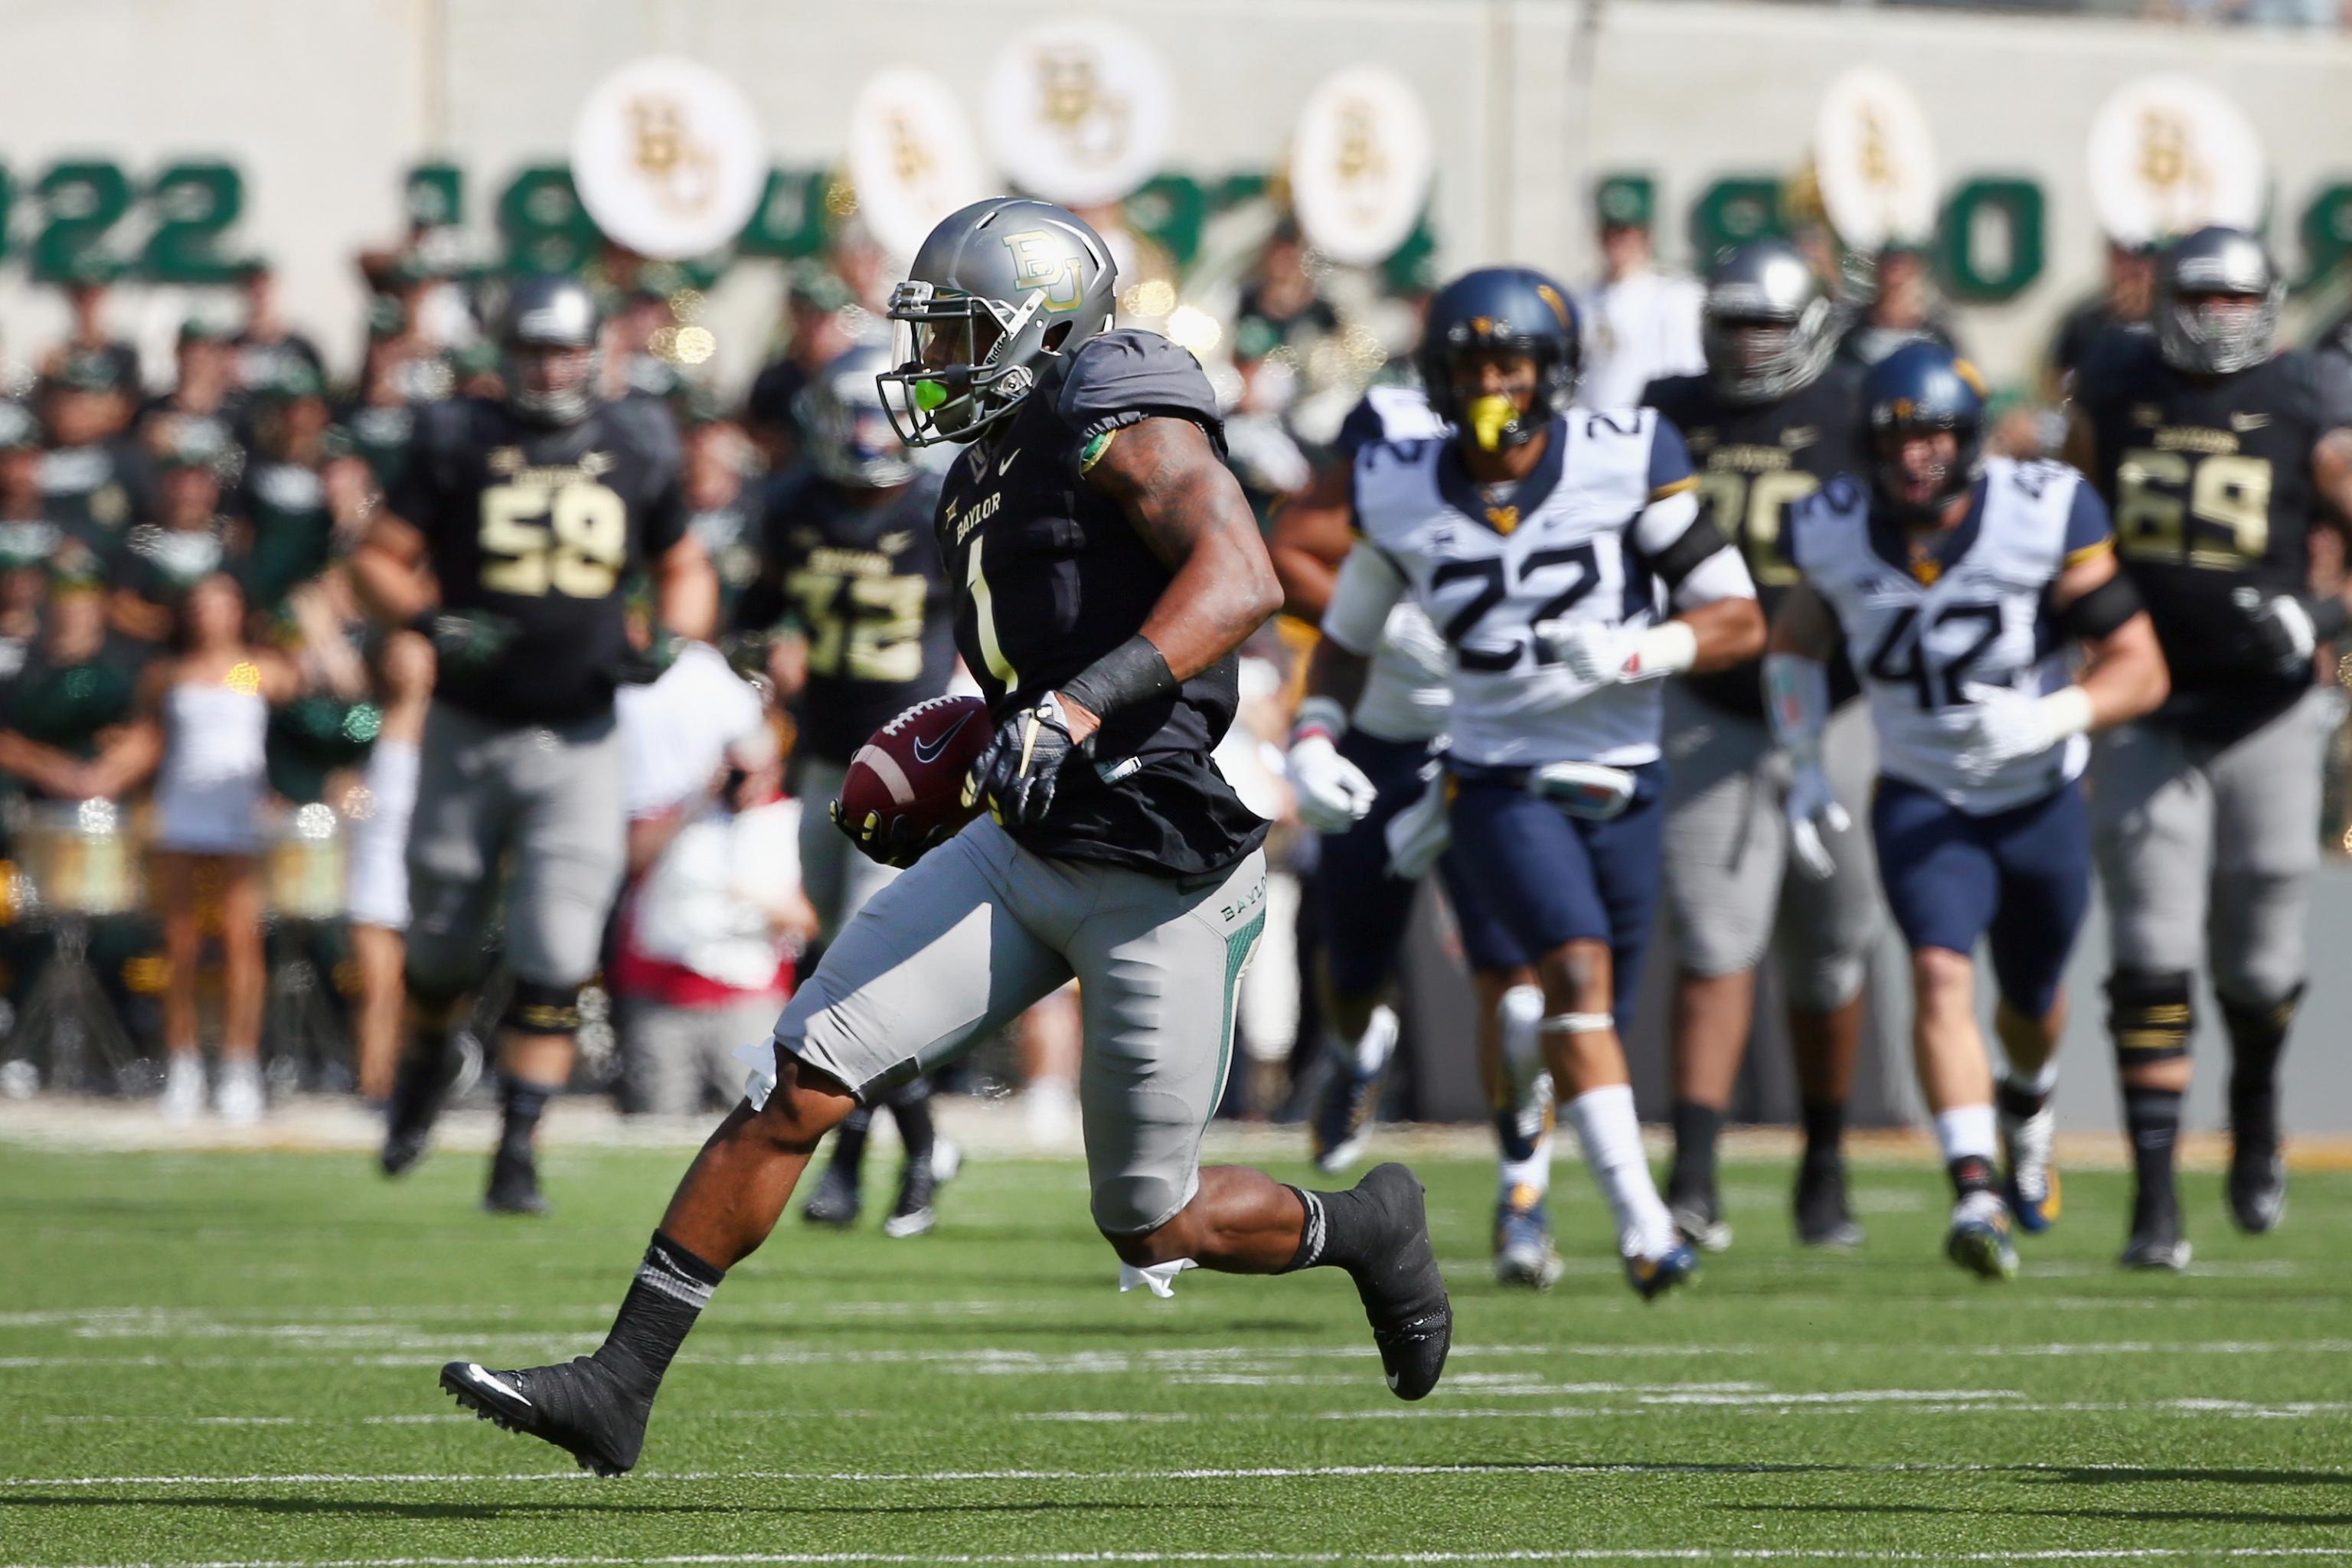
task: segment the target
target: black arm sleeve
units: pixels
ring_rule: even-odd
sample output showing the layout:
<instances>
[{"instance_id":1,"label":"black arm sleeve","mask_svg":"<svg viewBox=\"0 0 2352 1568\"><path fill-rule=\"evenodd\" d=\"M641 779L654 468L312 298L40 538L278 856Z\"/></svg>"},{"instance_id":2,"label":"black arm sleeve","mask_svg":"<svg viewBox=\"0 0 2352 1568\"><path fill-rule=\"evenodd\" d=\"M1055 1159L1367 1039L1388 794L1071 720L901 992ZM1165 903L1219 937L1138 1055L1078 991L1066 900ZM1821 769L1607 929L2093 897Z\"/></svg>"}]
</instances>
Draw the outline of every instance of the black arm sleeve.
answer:
<instances>
[{"instance_id":1,"label":"black arm sleeve","mask_svg":"<svg viewBox=\"0 0 2352 1568\"><path fill-rule=\"evenodd\" d=\"M2074 637L2088 639L2107 637L2142 611L2144 605L2137 587L2127 574L2118 572L2114 577L2075 598L2057 617L2062 627Z\"/></svg>"}]
</instances>

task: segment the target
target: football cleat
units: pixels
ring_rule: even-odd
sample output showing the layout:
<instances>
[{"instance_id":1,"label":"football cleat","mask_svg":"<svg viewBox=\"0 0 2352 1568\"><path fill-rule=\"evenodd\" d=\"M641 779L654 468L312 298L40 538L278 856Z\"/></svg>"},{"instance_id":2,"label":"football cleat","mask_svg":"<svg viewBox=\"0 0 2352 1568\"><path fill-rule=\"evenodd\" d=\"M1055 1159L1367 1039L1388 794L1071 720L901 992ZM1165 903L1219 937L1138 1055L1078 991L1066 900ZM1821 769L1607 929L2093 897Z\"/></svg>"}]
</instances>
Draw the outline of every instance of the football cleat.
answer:
<instances>
[{"instance_id":1,"label":"football cleat","mask_svg":"<svg viewBox=\"0 0 2352 1568\"><path fill-rule=\"evenodd\" d=\"M1699 1267L1698 1256L1688 1244L1678 1243L1656 1258L1629 1257L1623 1260L1628 1281L1643 1300L1653 1300L1671 1289L1696 1280Z\"/></svg>"},{"instance_id":2,"label":"football cleat","mask_svg":"<svg viewBox=\"0 0 2352 1568\"><path fill-rule=\"evenodd\" d=\"M1336 1173L1349 1168L1360 1158L1370 1136L1384 1072L1362 1073L1352 1062L1334 1056L1310 1120L1310 1137L1314 1163L1325 1173Z\"/></svg>"},{"instance_id":3,"label":"football cleat","mask_svg":"<svg viewBox=\"0 0 2352 1568\"><path fill-rule=\"evenodd\" d=\"M2124 1269L2181 1272L2191 1259L2191 1247L2182 1235L2177 1206L2169 1203L2155 1205L2137 1203L2132 1232L2119 1261Z\"/></svg>"},{"instance_id":4,"label":"football cleat","mask_svg":"<svg viewBox=\"0 0 2352 1568\"><path fill-rule=\"evenodd\" d=\"M462 1068L462 1059L446 1038L434 1047L411 1040L400 1058L387 1112L386 1139L379 1156L382 1169L387 1176L399 1176L414 1166L428 1149L435 1122Z\"/></svg>"},{"instance_id":5,"label":"football cleat","mask_svg":"<svg viewBox=\"0 0 2352 1568\"><path fill-rule=\"evenodd\" d=\"M2274 1229L2282 1220L2286 1203L2286 1167L2282 1154L2275 1146L2242 1145L2233 1148L2227 1181L2228 1205L2234 1224L2245 1234L2261 1235Z\"/></svg>"},{"instance_id":6,"label":"football cleat","mask_svg":"<svg viewBox=\"0 0 2352 1568\"><path fill-rule=\"evenodd\" d=\"M585 1355L564 1364L510 1371L491 1371L471 1362L451 1362L443 1367L438 1383L460 1405L505 1430L540 1438L572 1454L583 1468L601 1477L618 1477L635 1467L641 1450L652 1401L627 1392L607 1366Z\"/></svg>"},{"instance_id":7,"label":"football cleat","mask_svg":"<svg viewBox=\"0 0 2352 1568\"><path fill-rule=\"evenodd\" d=\"M2054 1111L2046 1104L2033 1117L2019 1120L2001 1114L2001 1137L2006 1155L2003 1195L2017 1225L2029 1233L2042 1233L2059 1218L2061 1205L2061 1180L2053 1162L2053 1144L2055 1125Z\"/></svg>"},{"instance_id":8,"label":"football cleat","mask_svg":"<svg viewBox=\"0 0 2352 1568\"><path fill-rule=\"evenodd\" d=\"M1732 1227L1721 1217L1719 1200L1711 1186L1703 1193L1673 1204L1670 1208L1671 1217L1678 1234L1691 1246L1709 1252L1721 1253L1730 1247L1733 1237Z\"/></svg>"},{"instance_id":9,"label":"football cleat","mask_svg":"<svg viewBox=\"0 0 2352 1568\"><path fill-rule=\"evenodd\" d=\"M2013 1279L2019 1265L2012 1236L2011 1215L1998 1194L1981 1190L1964 1194L1954 1207L1946 1251L1952 1261L1987 1279Z\"/></svg>"},{"instance_id":10,"label":"football cleat","mask_svg":"<svg viewBox=\"0 0 2352 1568\"><path fill-rule=\"evenodd\" d=\"M1423 1185L1407 1167L1391 1162L1374 1167L1354 1188L1377 1210L1382 1226L1380 1239L1360 1271L1350 1269L1391 1392L1408 1402L1425 1397L1439 1382L1449 1352L1453 1322L1449 1300L1429 1237Z\"/></svg>"},{"instance_id":11,"label":"football cleat","mask_svg":"<svg viewBox=\"0 0 2352 1568\"><path fill-rule=\"evenodd\" d=\"M954 1180L961 1171L964 1159L962 1146L943 1135L935 1133L929 1164L934 1184L942 1187Z\"/></svg>"},{"instance_id":12,"label":"football cleat","mask_svg":"<svg viewBox=\"0 0 2352 1568\"><path fill-rule=\"evenodd\" d=\"M896 1202L882 1228L886 1237L907 1238L927 1234L936 1226L936 1215L933 1203L937 1181L935 1165L930 1160L908 1160L905 1164ZM813 1198L810 1208L816 1206Z\"/></svg>"},{"instance_id":13,"label":"football cleat","mask_svg":"<svg viewBox=\"0 0 2352 1568\"><path fill-rule=\"evenodd\" d=\"M856 1172L836 1161L827 1166L817 1186L801 1212L804 1222L843 1229L856 1224L863 1209Z\"/></svg>"},{"instance_id":14,"label":"football cleat","mask_svg":"<svg viewBox=\"0 0 2352 1568\"><path fill-rule=\"evenodd\" d=\"M1494 1271L1497 1283L1528 1287L1538 1291L1549 1289L1559 1278L1564 1267L1555 1249L1546 1205L1541 1195L1520 1186L1497 1203L1494 1237Z\"/></svg>"},{"instance_id":15,"label":"football cleat","mask_svg":"<svg viewBox=\"0 0 2352 1568\"><path fill-rule=\"evenodd\" d=\"M1848 1204L1842 1161L1801 1163L1793 1206L1796 1234L1801 1245L1809 1247L1847 1251L1860 1247L1864 1237L1864 1230L1852 1216Z\"/></svg>"},{"instance_id":16,"label":"football cleat","mask_svg":"<svg viewBox=\"0 0 2352 1568\"><path fill-rule=\"evenodd\" d=\"M535 1160L530 1150L509 1151L502 1147L493 1157L488 1188L481 1204L487 1213L537 1215L546 1213L549 1206L539 1190Z\"/></svg>"}]
</instances>

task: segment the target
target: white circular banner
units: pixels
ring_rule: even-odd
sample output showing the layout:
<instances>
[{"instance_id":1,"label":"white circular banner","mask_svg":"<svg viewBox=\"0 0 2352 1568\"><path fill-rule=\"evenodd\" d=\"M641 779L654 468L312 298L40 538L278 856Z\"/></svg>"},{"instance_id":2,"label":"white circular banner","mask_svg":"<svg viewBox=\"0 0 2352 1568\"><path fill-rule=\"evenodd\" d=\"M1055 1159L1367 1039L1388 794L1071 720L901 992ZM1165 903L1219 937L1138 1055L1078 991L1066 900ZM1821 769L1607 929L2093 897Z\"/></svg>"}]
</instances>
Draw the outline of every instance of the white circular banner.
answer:
<instances>
[{"instance_id":1,"label":"white circular banner","mask_svg":"<svg viewBox=\"0 0 2352 1568\"><path fill-rule=\"evenodd\" d=\"M2153 75L2125 84L2107 98L2094 118L2087 150L2093 203L2103 229L2111 239L2128 245L2147 245L2212 223L2252 230L2261 222L2267 182L2266 160L2257 131L2235 101L2204 83L2186 76Z\"/></svg>"},{"instance_id":2,"label":"white circular banner","mask_svg":"<svg viewBox=\"0 0 2352 1568\"><path fill-rule=\"evenodd\" d=\"M686 59L660 57L637 60L604 79L591 91L574 124L571 168L581 199L600 229L614 241L653 258L680 259L705 255L732 241L750 219L764 190L769 173L763 138L750 103L728 79L708 67Z\"/></svg>"},{"instance_id":3,"label":"white circular banner","mask_svg":"<svg viewBox=\"0 0 2352 1568\"><path fill-rule=\"evenodd\" d=\"M1864 66L1845 72L1831 84L1817 112L1813 145L1815 168L1823 206L1832 228L1848 247L1858 252L1873 252L1891 242L1921 244L1934 237L1937 185L1933 138L1920 104L1901 80L1882 68Z\"/></svg>"},{"instance_id":4,"label":"white circular banner","mask_svg":"<svg viewBox=\"0 0 2352 1568\"><path fill-rule=\"evenodd\" d=\"M894 67L876 74L862 89L851 112L845 164L863 217L884 250L901 258L912 257L934 226L944 216L991 194L992 182L972 131L947 84L927 70Z\"/></svg>"},{"instance_id":5,"label":"white circular banner","mask_svg":"<svg viewBox=\"0 0 2352 1568\"><path fill-rule=\"evenodd\" d=\"M1007 177L1024 190L1052 203L1081 207L1122 199L1158 172L1170 140L1173 111L1173 90L1160 60L1140 38L1122 26L1100 21L1074 20L1044 24L1021 36L997 58L985 89L984 117L989 147Z\"/></svg>"},{"instance_id":6,"label":"white circular banner","mask_svg":"<svg viewBox=\"0 0 2352 1568\"><path fill-rule=\"evenodd\" d=\"M1377 66L1348 67L1326 78L1307 97L1295 132L1290 165L1291 199L1303 233L1313 247L1344 265L1372 265L1384 260L1410 237L1426 199L1433 170L1433 139L1427 113L1413 89L1396 74Z\"/></svg>"}]
</instances>

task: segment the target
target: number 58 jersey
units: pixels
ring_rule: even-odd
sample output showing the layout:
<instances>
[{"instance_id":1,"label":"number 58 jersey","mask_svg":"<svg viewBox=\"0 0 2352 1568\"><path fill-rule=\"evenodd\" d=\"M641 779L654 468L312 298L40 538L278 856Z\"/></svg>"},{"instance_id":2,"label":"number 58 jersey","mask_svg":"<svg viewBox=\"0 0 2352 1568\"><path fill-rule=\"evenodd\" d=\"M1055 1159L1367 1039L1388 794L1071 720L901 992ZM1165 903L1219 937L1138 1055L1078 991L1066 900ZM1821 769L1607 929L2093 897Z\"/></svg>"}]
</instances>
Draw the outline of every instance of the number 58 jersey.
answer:
<instances>
[{"instance_id":1,"label":"number 58 jersey","mask_svg":"<svg viewBox=\"0 0 2352 1568\"><path fill-rule=\"evenodd\" d=\"M609 714L617 668L627 651L625 594L628 578L677 542L686 530L679 442L665 405L643 397L602 405L578 424L555 427L524 420L496 401L467 397L420 408L406 464L386 500L391 511L422 533L445 607L492 611L513 625L517 636L491 668L457 679L446 670L436 677L435 696L500 724L560 724Z\"/></svg>"},{"instance_id":2,"label":"number 58 jersey","mask_svg":"<svg viewBox=\"0 0 2352 1568\"><path fill-rule=\"evenodd\" d=\"M1964 772L1958 763L1972 729L1971 708L1989 687L2041 694L2059 689L2071 677L2067 649L2048 607L2048 590L2068 565L2113 546L2104 507L2078 473L2060 464L1989 458L1964 521L1949 532L1920 536L1872 514L1869 489L1852 476L1842 476L1794 506L1789 518L1793 558L1805 579L1837 617L1873 717L1883 773L1927 791L1971 816L1990 815L2038 800L2081 773L2088 758L2088 741L2079 734L2041 753L2011 761L1990 774Z\"/></svg>"}]
</instances>

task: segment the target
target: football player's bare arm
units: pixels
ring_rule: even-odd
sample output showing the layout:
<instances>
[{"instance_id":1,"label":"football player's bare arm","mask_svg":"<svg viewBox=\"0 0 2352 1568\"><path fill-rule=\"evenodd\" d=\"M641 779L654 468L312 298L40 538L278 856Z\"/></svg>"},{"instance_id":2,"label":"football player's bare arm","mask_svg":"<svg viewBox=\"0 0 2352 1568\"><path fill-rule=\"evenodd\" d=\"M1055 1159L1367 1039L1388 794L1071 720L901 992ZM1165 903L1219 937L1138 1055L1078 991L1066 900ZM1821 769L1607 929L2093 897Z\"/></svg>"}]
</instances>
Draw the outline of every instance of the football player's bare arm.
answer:
<instances>
[{"instance_id":1,"label":"football player's bare arm","mask_svg":"<svg viewBox=\"0 0 2352 1568\"><path fill-rule=\"evenodd\" d=\"M152 776L163 760L164 736L162 716L163 703L176 672L176 660L160 659L142 672L133 720L111 733L98 755L79 768L67 793L82 798L118 799Z\"/></svg>"},{"instance_id":2,"label":"football player's bare arm","mask_svg":"<svg viewBox=\"0 0 2352 1568\"><path fill-rule=\"evenodd\" d=\"M1673 617L1689 625L1697 644L1690 668L1696 673L1707 673L1729 668L1760 656L1766 646L1768 625L1759 602L1752 597L1727 597L1680 611Z\"/></svg>"},{"instance_id":3,"label":"football player's bare arm","mask_svg":"<svg viewBox=\"0 0 2352 1568\"><path fill-rule=\"evenodd\" d=\"M1118 505L1145 543L1174 575L1139 630L1181 683L1228 656L1281 605L1281 591L1245 495L1201 428L1186 418L1153 417L1118 430L1086 474L1087 483ZM1098 717L1082 708L1071 714L1073 741L1082 741L1098 725Z\"/></svg>"},{"instance_id":4,"label":"football player's bare arm","mask_svg":"<svg viewBox=\"0 0 2352 1568\"><path fill-rule=\"evenodd\" d=\"M1337 703L1342 711L1352 712L1363 691L1370 668L1369 657L1346 649L1328 635L1319 640L1311 654L1305 686L1305 696L1327 698Z\"/></svg>"},{"instance_id":5,"label":"football player's bare arm","mask_svg":"<svg viewBox=\"0 0 2352 1568\"><path fill-rule=\"evenodd\" d=\"M2076 679L2090 700L2092 730L2102 730L2150 712L2162 703L2169 690L2169 674L2150 620L2144 609L2134 607L2126 618L2103 632L2076 631L2086 660ZM2095 625L2104 625L2116 612L2101 616L2094 607L2105 597L2129 591L2128 580L2121 577L2113 550L2102 550L2065 568L2050 588L2051 607L2063 622L2089 609ZM2119 607L2124 601L2109 600Z\"/></svg>"},{"instance_id":6,"label":"football player's bare arm","mask_svg":"<svg viewBox=\"0 0 2352 1568\"><path fill-rule=\"evenodd\" d=\"M2315 488L2324 502L2317 520L2339 536L2352 542L2352 428L2339 428L2325 434L2314 447L2312 468ZM2347 574L2339 591L2346 603L2352 605L2352 574Z\"/></svg>"},{"instance_id":7,"label":"football player's bare arm","mask_svg":"<svg viewBox=\"0 0 2352 1568\"><path fill-rule=\"evenodd\" d=\"M1319 470L1305 490L1283 502L1275 512L1267 543L1269 556L1284 593L1284 612L1312 624L1320 622L1352 539L1351 468L1337 462Z\"/></svg>"},{"instance_id":8,"label":"football player's bare arm","mask_svg":"<svg viewBox=\"0 0 2352 1568\"><path fill-rule=\"evenodd\" d=\"M1770 626L1767 651L1824 662L1836 651L1840 631L1834 616L1810 584L1800 582L1784 595Z\"/></svg>"},{"instance_id":9,"label":"football player's bare arm","mask_svg":"<svg viewBox=\"0 0 2352 1568\"><path fill-rule=\"evenodd\" d=\"M437 604L438 596L425 563L425 543L423 534L412 525L379 509L354 552L351 563L353 584L363 605L384 625L407 625Z\"/></svg>"},{"instance_id":10,"label":"football player's bare arm","mask_svg":"<svg viewBox=\"0 0 2352 1568\"><path fill-rule=\"evenodd\" d=\"M683 536L658 557L654 569L658 613L662 625L677 637L693 640L709 640L716 632L719 600L718 576L699 539L690 533Z\"/></svg>"},{"instance_id":11,"label":"football player's bare arm","mask_svg":"<svg viewBox=\"0 0 2352 1568\"><path fill-rule=\"evenodd\" d=\"M2066 435L2060 453L2062 460L2087 477L2094 474L2097 459L2096 441L2090 422L2080 406L2069 405Z\"/></svg>"},{"instance_id":12,"label":"football player's bare arm","mask_svg":"<svg viewBox=\"0 0 2352 1568\"><path fill-rule=\"evenodd\" d=\"M0 731L0 773L28 784L44 794L67 798L79 793L83 761L61 750L37 742L12 731Z\"/></svg>"}]
</instances>

